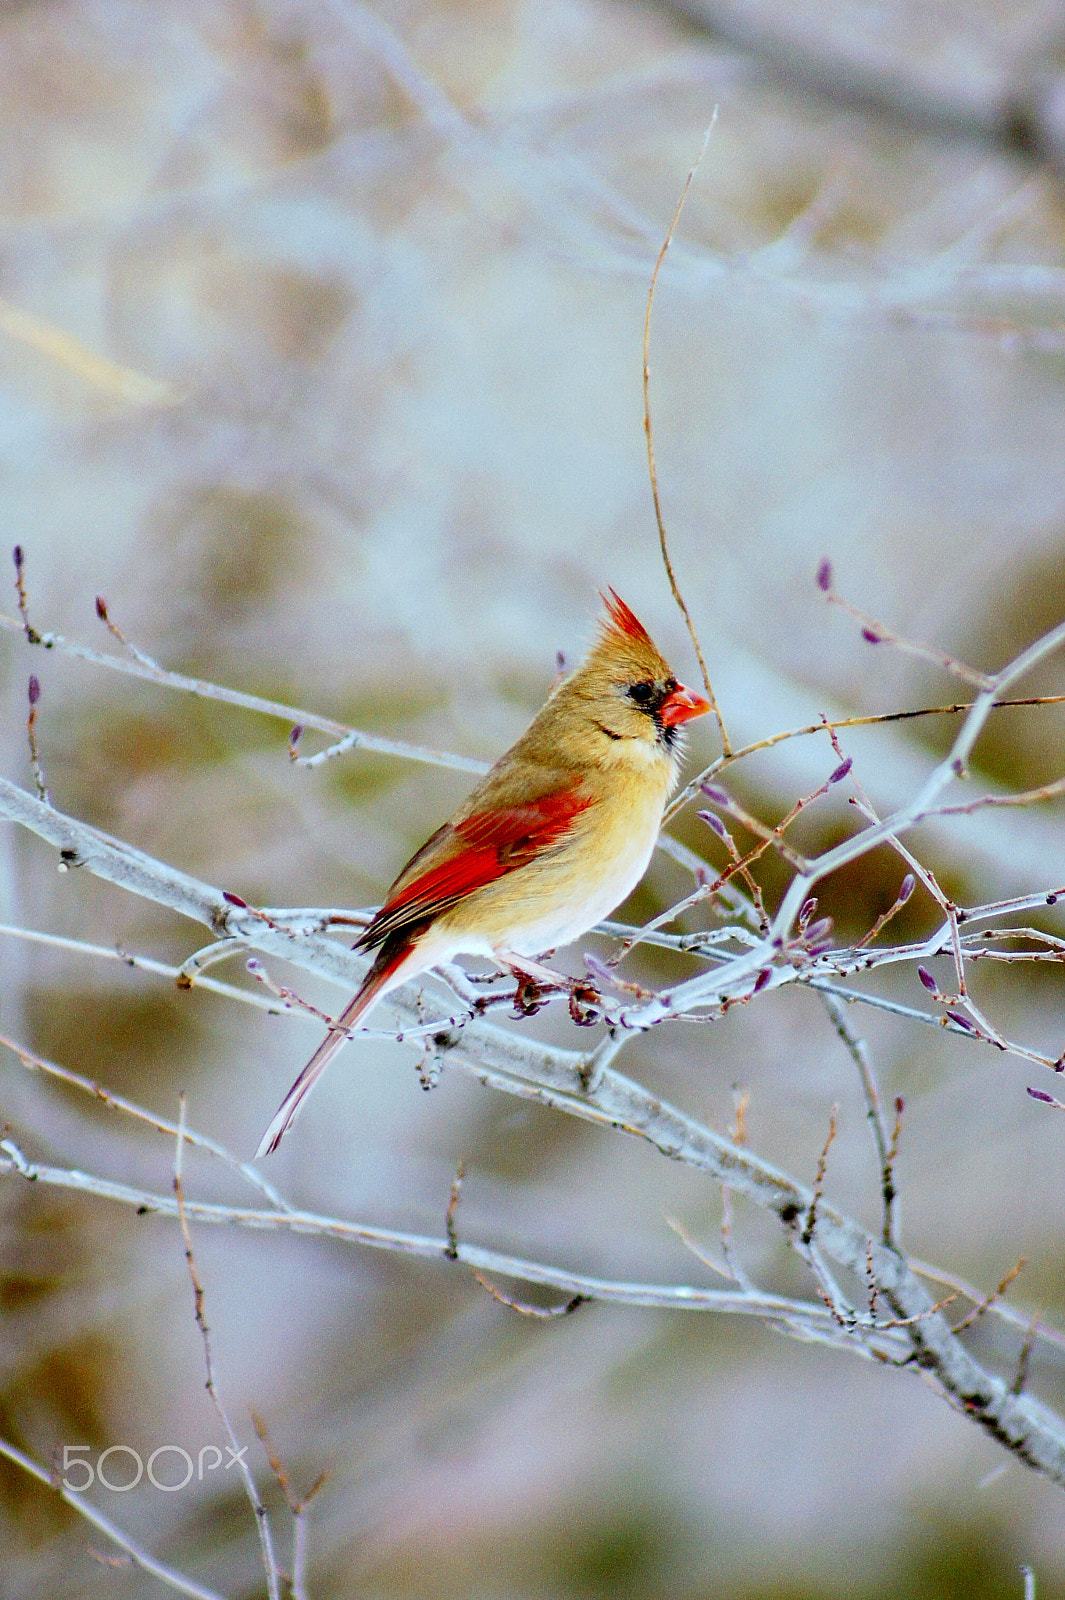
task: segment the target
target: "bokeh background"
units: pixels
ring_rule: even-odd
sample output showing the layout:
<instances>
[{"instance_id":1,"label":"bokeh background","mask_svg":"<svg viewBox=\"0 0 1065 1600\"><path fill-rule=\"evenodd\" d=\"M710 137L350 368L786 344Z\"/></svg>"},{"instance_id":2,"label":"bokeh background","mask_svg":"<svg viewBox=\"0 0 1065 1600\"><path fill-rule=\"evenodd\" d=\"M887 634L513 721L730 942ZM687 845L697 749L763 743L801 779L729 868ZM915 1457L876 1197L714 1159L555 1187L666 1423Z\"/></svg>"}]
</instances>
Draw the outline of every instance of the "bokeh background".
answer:
<instances>
[{"instance_id":1,"label":"bokeh background","mask_svg":"<svg viewBox=\"0 0 1065 1600\"><path fill-rule=\"evenodd\" d=\"M93 600L162 663L399 737L492 758L543 700L560 652L580 653L606 583L625 595L688 680L697 670L659 558L643 439L640 342L652 263L715 106L718 120L658 286L650 384L660 481L674 559L736 744L819 716L955 701L959 685L914 658L867 645L813 582L826 554L847 594L891 625L992 668L1065 613L1065 31L1057 5L607 0L262 0L29 0L0 10L0 482L7 542L22 542L34 621L109 649ZM303 1239L198 1229L195 1240L221 1389L285 1539L286 1516L248 1415L261 1412L297 1489L328 1473L309 1513L310 1593L382 1600L1017 1595L1029 1561L1042 1597L1065 1595L1063 1498L909 1377L737 1322L591 1306L556 1324L525 1320L490 1300L464 1273ZM27 674L39 675L41 760L56 804L250 901L367 906L468 787L457 773L360 753L308 772L287 761L287 727L30 649L0 635L3 772L29 783L24 727ZM647 1149L489 1092L454 1073L423 1095L406 1051L367 1042L335 1067L270 1169L289 1199L337 1215L439 1233L456 1164L467 1166L460 1224L466 1238L608 1276L705 1281L667 1217L716 1250L720 1195ZM0 1417L4 1434L45 1462L64 1444L201 1447L218 1441L177 1226L7 1177L0 1188ZM1024 1095L1038 1069L896 1018L862 1018L885 1093L908 1097L900 1174L907 1246L991 1290L1023 1254L1014 1302L1062 1325L1065 1120ZM270 1018L125 968L0 938L0 1022L31 1046L172 1118L186 1089L191 1124L247 1156L318 1032L303 1018ZM754 1149L809 1180L834 1100L841 1105L827 1193L875 1228L877 1179L852 1066L812 996L786 993L707 1029L661 1031L620 1063L662 1094L725 1129L742 1085ZM180 961L201 942L197 929L56 864L39 842L7 825L0 834L0 915L12 923ZM6 1462L0 1472L0 1594L26 1600L156 1595L154 1579L94 1559L107 1542ZM175 1493L96 1494L102 1508L168 1562L235 1597L263 1593L253 1521L231 1473ZM4 1052L0 1114L30 1156L167 1189L168 1143L26 1072ZM962 903L1065 883L1061 811L1050 807L920 834L923 856ZM979 994L1003 1029L1039 1049L1061 1049L1061 978L1019 967L978 969ZM981 776L1019 784L1060 775L1062 718L1052 709L1000 716L976 752ZM859 776L880 806L899 800L950 735L925 721L848 737ZM836 765L826 745L808 739L745 765L736 792L771 818ZM885 854L825 890L842 932L860 930L893 898L901 868ZM774 1231L738 1212L735 1247L763 1287L809 1291ZM645 917L687 888L681 869L659 857L627 912ZM191 1157L185 1187L199 1199L248 1197ZM1031 1381L1052 1405L1065 1401L1062 1361L1037 1354ZM1008 1372L1020 1339L990 1330L981 1349ZM829 810L808 822L803 843L827 844L844 824ZM529 1027L572 1043L568 1022L548 1012ZM717 859L690 817L678 834ZM713 728L699 726L695 757L714 754ZM918 896L903 929L932 925ZM1031 687L1065 688L1053 663Z\"/></svg>"}]
</instances>

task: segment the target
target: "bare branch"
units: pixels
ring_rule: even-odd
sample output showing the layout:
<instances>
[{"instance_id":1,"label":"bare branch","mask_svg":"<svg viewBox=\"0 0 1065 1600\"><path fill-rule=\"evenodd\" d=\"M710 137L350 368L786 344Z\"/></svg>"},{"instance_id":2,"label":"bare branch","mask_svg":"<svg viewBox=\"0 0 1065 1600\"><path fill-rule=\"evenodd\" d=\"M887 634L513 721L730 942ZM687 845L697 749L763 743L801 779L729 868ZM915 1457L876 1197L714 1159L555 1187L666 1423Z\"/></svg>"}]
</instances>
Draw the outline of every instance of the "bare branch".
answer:
<instances>
[{"instance_id":1,"label":"bare branch","mask_svg":"<svg viewBox=\"0 0 1065 1600\"><path fill-rule=\"evenodd\" d=\"M753 1316L762 1319L801 1320L830 1338L832 1320L824 1306L754 1290L732 1291L713 1290L694 1285L672 1285L601 1279L462 1242L406 1233L287 1207L269 1211L184 1199L184 1210L187 1221L321 1237L406 1256L461 1261L475 1273L490 1274L559 1291L574 1299L667 1310L687 1310ZM176 1197L161 1192L142 1190L99 1176L28 1160L12 1139L0 1139L0 1173L17 1174L34 1183L89 1194L136 1210L138 1214L180 1217ZM849 1348L862 1349L858 1340L845 1341ZM900 1345L893 1348L897 1359L906 1353ZM870 1323L868 1333L879 1338L879 1330Z\"/></svg>"},{"instance_id":2,"label":"bare branch","mask_svg":"<svg viewBox=\"0 0 1065 1600\"><path fill-rule=\"evenodd\" d=\"M53 1474L7 1440L0 1438L0 1454L59 1495L62 1500L121 1549L133 1564L157 1578L170 1588L195 1600L226 1600L219 1592L197 1583L152 1557L128 1535L80 1494L67 1489Z\"/></svg>"},{"instance_id":3,"label":"bare branch","mask_svg":"<svg viewBox=\"0 0 1065 1600\"><path fill-rule=\"evenodd\" d=\"M276 701L161 668L138 651L129 657L108 655L70 641L55 633L40 634L27 623L0 614L0 628L23 632L31 643L101 667L200 698L226 704L282 721L289 726L310 727L336 741L343 741L346 748L358 748L482 776L487 771L490 763L352 729L331 719Z\"/></svg>"}]
</instances>

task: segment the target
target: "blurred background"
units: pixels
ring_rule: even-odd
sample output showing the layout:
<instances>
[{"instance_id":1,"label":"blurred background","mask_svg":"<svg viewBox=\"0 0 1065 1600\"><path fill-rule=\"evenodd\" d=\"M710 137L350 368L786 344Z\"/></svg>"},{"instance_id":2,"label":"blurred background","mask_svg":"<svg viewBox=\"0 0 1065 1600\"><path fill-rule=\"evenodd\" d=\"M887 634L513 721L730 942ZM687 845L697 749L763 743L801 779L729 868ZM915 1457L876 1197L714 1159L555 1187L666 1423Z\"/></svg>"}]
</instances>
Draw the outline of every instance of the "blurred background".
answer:
<instances>
[{"instance_id":1,"label":"blurred background","mask_svg":"<svg viewBox=\"0 0 1065 1600\"><path fill-rule=\"evenodd\" d=\"M394 736L489 759L507 746L588 638L605 584L624 595L689 682L698 671L659 559L642 428L641 339L651 267L715 106L717 122L659 283L650 350L658 474L674 560L735 745L818 717L953 702L964 690L927 664L868 644L814 585L824 555L850 598L895 627L992 669L1065 613L1065 27L1056 4L731 0L427 0L407 3L28 0L0 8L0 481L8 545L23 544L33 621L110 650L93 601L161 663ZM220 1387L285 1541L286 1516L248 1412L261 1413L297 1490L328 1474L308 1513L311 1595L522 1600L592 1597L1020 1596L1027 1561L1043 1598L1065 1595L1063 1499L910 1376L788 1340L751 1323L594 1306L547 1325L497 1305L464 1273L324 1242L200 1227L194 1235ZM41 761L56 805L254 903L367 906L470 786L462 774L359 752L310 771L289 764L284 726L29 648L0 634L1 770L27 785L26 681L38 673ZM269 1169L290 1201L335 1215L438 1234L460 1159L464 1238L603 1276L714 1283L666 1221L718 1249L720 1194L647 1148L493 1093L452 1071L424 1095L409 1050L370 1041L345 1052ZM0 1432L47 1464L65 1443L137 1450L219 1444L177 1225L9 1177L0 1184ZM1024 1095L1039 1070L952 1036L872 1012L860 1018L886 1095L908 1097L899 1171L906 1247L990 1290L1024 1256L1013 1303L1062 1325L1065 1121ZM0 936L0 1024L30 1046L171 1118L185 1089L191 1124L246 1157L320 1031L108 963ZM813 996L789 991L709 1028L660 1030L619 1066L722 1131L744 1087L753 1149L809 1182L834 1101L841 1105L827 1196L876 1228L879 1187L853 1067ZM204 932L56 863L33 836L0 830L1 920L180 962ZM38 1484L0 1462L0 1594L27 1600L157 1595L155 1579L93 1559L107 1543ZM95 1503L164 1560L233 1597L264 1593L253 1519L233 1475L174 1492L94 1492ZM30 1157L168 1191L171 1144L26 1071L3 1052L0 1117ZM920 833L922 856L962 904L1065 883L1061 810L1050 806ZM1040 968L980 966L973 981L999 1027L1035 1049L1062 1049L1062 979ZM850 735L844 747L877 805L899 801L951 737L934 719ZM1001 714L976 751L979 776L1024 785L1061 775L1062 716L1049 709ZM736 769L735 792L772 820L837 764L826 744L807 739ZM823 905L851 935L892 902L903 869L888 853L826 887ZM778 1233L738 1208L733 1245L763 1288L810 1293ZM625 913L639 919L666 907L690 882L661 855ZM188 1196L249 1201L216 1165L189 1156ZM1032 1386L1057 1408L1065 1402L1063 1363L1035 1355ZM1009 1374L1021 1340L990 1328L979 1349ZM810 849L833 842L846 820L826 809L798 837ZM523 1026L568 1044L587 1040L552 1010ZM714 841L688 816L676 833L716 862ZM691 969L646 957L634 969L655 982ZM934 925L918 895L901 931ZM1053 662L1029 692L1065 689ZM718 748L700 723L693 760ZM335 1010L337 990L300 988Z\"/></svg>"}]
</instances>

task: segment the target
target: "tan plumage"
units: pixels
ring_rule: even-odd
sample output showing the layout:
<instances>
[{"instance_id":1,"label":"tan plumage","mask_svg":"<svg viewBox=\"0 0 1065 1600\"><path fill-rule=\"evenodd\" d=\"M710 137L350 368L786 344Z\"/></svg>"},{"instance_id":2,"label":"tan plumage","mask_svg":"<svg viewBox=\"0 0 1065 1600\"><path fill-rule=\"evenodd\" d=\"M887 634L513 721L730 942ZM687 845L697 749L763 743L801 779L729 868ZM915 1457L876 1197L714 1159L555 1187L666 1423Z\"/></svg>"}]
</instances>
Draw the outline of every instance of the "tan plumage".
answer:
<instances>
[{"instance_id":1,"label":"tan plumage","mask_svg":"<svg viewBox=\"0 0 1065 1600\"><path fill-rule=\"evenodd\" d=\"M293 1085L260 1143L259 1156L276 1148L306 1096L361 1016L386 992L434 965L460 954L485 955L522 974L544 975L534 957L577 939L623 900L643 875L656 840L666 800L676 781L681 724L710 710L708 702L681 685L629 608L610 590L605 623L582 665L557 685L524 734L493 766L450 820L429 839L397 876L381 909L355 945L379 951L366 979Z\"/></svg>"}]
</instances>

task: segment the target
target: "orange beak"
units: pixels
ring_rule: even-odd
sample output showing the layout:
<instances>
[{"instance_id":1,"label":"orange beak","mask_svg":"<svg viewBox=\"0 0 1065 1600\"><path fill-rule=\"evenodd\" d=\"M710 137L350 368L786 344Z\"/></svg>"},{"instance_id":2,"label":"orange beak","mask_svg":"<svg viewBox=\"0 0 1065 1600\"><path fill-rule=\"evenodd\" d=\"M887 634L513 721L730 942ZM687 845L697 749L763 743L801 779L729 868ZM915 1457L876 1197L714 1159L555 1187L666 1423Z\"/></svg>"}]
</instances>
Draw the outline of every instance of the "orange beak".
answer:
<instances>
[{"instance_id":1,"label":"orange beak","mask_svg":"<svg viewBox=\"0 0 1065 1600\"><path fill-rule=\"evenodd\" d=\"M666 726L676 726L705 714L711 710L711 705L707 700L682 684L678 684L676 688L661 705L658 712L659 719Z\"/></svg>"}]
</instances>

